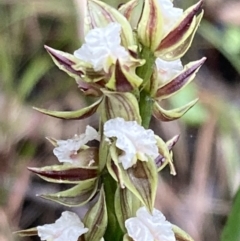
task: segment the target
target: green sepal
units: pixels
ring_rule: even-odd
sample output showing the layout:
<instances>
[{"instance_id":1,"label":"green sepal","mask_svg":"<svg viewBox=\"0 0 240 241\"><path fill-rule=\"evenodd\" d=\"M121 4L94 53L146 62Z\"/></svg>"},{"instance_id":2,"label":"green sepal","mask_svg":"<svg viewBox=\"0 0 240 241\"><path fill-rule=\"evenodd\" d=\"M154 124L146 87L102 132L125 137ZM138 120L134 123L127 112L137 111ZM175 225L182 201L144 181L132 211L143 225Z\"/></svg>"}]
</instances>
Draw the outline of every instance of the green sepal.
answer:
<instances>
[{"instance_id":1,"label":"green sepal","mask_svg":"<svg viewBox=\"0 0 240 241\"><path fill-rule=\"evenodd\" d=\"M42 168L38 168L28 167L29 170L33 172L46 181L56 183L71 184L80 183L78 182L86 180L90 179L95 178L98 176L98 169L95 165L95 167L91 166L75 166L67 164L63 165L59 165L47 166Z\"/></svg>"},{"instance_id":2,"label":"green sepal","mask_svg":"<svg viewBox=\"0 0 240 241\"><path fill-rule=\"evenodd\" d=\"M91 105L89 106L76 111L53 111L45 109L34 107L32 108L46 115L51 116L57 118L71 120L78 120L86 118L94 114L98 108L102 100L103 99L99 99Z\"/></svg>"},{"instance_id":3,"label":"green sepal","mask_svg":"<svg viewBox=\"0 0 240 241\"><path fill-rule=\"evenodd\" d=\"M85 73L84 69L88 68L92 67L91 66L80 60L73 55L59 50L57 50L45 45L45 48L51 57L53 61L59 68L60 69L67 73L67 74L73 78L78 79ZM76 70L76 65L78 65L82 66L77 69Z\"/></svg>"},{"instance_id":4,"label":"green sepal","mask_svg":"<svg viewBox=\"0 0 240 241\"><path fill-rule=\"evenodd\" d=\"M97 167L99 163L99 148L95 147L88 147L87 145L83 145L75 156L74 159L74 165L84 166L87 167L91 166L93 167Z\"/></svg>"},{"instance_id":5,"label":"green sepal","mask_svg":"<svg viewBox=\"0 0 240 241\"><path fill-rule=\"evenodd\" d=\"M172 225L172 229L174 233L176 240L177 241L193 241L195 240L191 237L190 236L190 235L177 226L176 225Z\"/></svg>"},{"instance_id":6,"label":"green sepal","mask_svg":"<svg viewBox=\"0 0 240 241\"><path fill-rule=\"evenodd\" d=\"M196 99L181 107L170 110L166 110L161 107L158 103L156 100L153 107L153 116L157 119L163 121L172 121L180 118L181 117L190 109L197 103L198 99Z\"/></svg>"},{"instance_id":7,"label":"green sepal","mask_svg":"<svg viewBox=\"0 0 240 241\"><path fill-rule=\"evenodd\" d=\"M106 141L105 140L103 135L100 136L102 136L102 140L100 141L99 154L99 163L98 168L99 166L99 172L101 172L104 168L108 160L111 159L109 152L109 143Z\"/></svg>"},{"instance_id":8,"label":"green sepal","mask_svg":"<svg viewBox=\"0 0 240 241\"><path fill-rule=\"evenodd\" d=\"M77 166L77 165L82 166L98 166L99 164L99 148L95 147L90 147L86 145L82 145L80 149L77 154L74 155L74 165ZM46 137L47 140L55 147L57 147L58 146L57 141L59 141L54 138Z\"/></svg>"},{"instance_id":9,"label":"green sepal","mask_svg":"<svg viewBox=\"0 0 240 241\"><path fill-rule=\"evenodd\" d=\"M125 182L126 187L137 197L140 196L139 200L151 211L153 210L156 196L158 178L157 171L154 161L149 158L148 162L137 161L136 165L126 170L126 173L128 177Z\"/></svg>"},{"instance_id":10,"label":"green sepal","mask_svg":"<svg viewBox=\"0 0 240 241\"><path fill-rule=\"evenodd\" d=\"M156 94L157 91L159 87L158 72L156 65L157 64L154 64L153 69L153 71L151 76L145 87L145 89L149 95L150 97L155 98Z\"/></svg>"},{"instance_id":11,"label":"green sepal","mask_svg":"<svg viewBox=\"0 0 240 241\"><path fill-rule=\"evenodd\" d=\"M109 173L116 182L118 182L121 188L125 188L124 172L123 174L122 171L124 169L122 169L119 164L118 161L117 153L115 145L111 145L109 148L109 157L111 157L107 159L107 161L106 165Z\"/></svg>"},{"instance_id":12,"label":"green sepal","mask_svg":"<svg viewBox=\"0 0 240 241\"><path fill-rule=\"evenodd\" d=\"M110 149L111 156L113 162L107 165L109 172L113 177L116 180L120 183L121 188L127 187L142 203L145 206L151 211L153 210L156 195L158 178L157 169L155 163L152 159L148 158L148 161L144 162L138 160L136 164L132 167L125 170L119 162L118 164L118 155L116 147L112 145Z\"/></svg>"},{"instance_id":13,"label":"green sepal","mask_svg":"<svg viewBox=\"0 0 240 241\"><path fill-rule=\"evenodd\" d=\"M136 67L138 67L144 64L146 60L141 60L132 58L132 63L130 63L130 67L124 64L123 65L117 60L113 70L110 78L105 86L110 89L121 92L129 92L137 88L141 85L143 80L135 73Z\"/></svg>"},{"instance_id":14,"label":"green sepal","mask_svg":"<svg viewBox=\"0 0 240 241\"><path fill-rule=\"evenodd\" d=\"M89 202L95 195L97 191L98 186L98 182L96 178L92 178L94 179L91 179L79 182L77 185L65 191L63 191L53 194L46 194L38 195L41 197L45 199L59 203L63 205L71 207L78 206L82 206Z\"/></svg>"},{"instance_id":15,"label":"green sepal","mask_svg":"<svg viewBox=\"0 0 240 241\"><path fill-rule=\"evenodd\" d=\"M77 58L73 55L68 53L45 46L45 48L51 57L53 61L58 67L60 69L65 72L71 77L75 79L77 83L80 83L80 89L81 87L81 83L82 81L87 83L88 84L87 89L90 89L86 91L87 92L91 92L88 94L95 93L94 95L98 95L96 87L93 82L97 82L103 79L104 79L104 72L102 71L95 71L90 63L85 62ZM92 86L92 91L90 90L91 88L91 84Z\"/></svg>"},{"instance_id":16,"label":"green sepal","mask_svg":"<svg viewBox=\"0 0 240 241\"><path fill-rule=\"evenodd\" d=\"M175 145L179 138L179 135L177 135L175 136L166 142L166 145L169 151L170 155L170 158L168 154L167 155L170 159L171 160L172 160L173 152L172 154L172 149L174 145ZM163 166L162 168L163 163L165 167L167 163L164 163L166 159L163 155L159 154L159 156L155 159L155 163L157 167L158 172L159 171L162 170Z\"/></svg>"},{"instance_id":17,"label":"green sepal","mask_svg":"<svg viewBox=\"0 0 240 241\"><path fill-rule=\"evenodd\" d=\"M123 4L122 4L118 10L121 14L125 16L125 17L131 25L133 30L134 29L135 29L138 24L141 12L143 7L143 3L144 1L135 0L131 0Z\"/></svg>"},{"instance_id":18,"label":"green sepal","mask_svg":"<svg viewBox=\"0 0 240 241\"><path fill-rule=\"evenodd\" d=\"M155 136L157 143L159 154L160 154L158 158L155 159L155 163L157 167L157 170L158 172L162 170L165 166L169 164L170 170L170 174L175 175L176 175L175 167L174 167L171 154L170 155L169 149L166 143L159 137L155 135ZM162 165L158 166L158 161L160 157L162 162L162 156L164 159L164 161Z\"/></svg>"},{"instance_id":19,"label":"green sepal","mask_svg":"<svg viewBox=\"0 0 240 241\"><path fill-rule=\"evenodd\" d=\"M195 61L188 63L190 64L185 65L183 71L182 71L176 76L171 80L165 83L161 86L158 89L155 97L159 100L168 98L173 95L177 93L182 89L185 87L195 78L196 74L205 61L206 59L204 56L202 59Z\"/></svg>"},{"instance_id":20,"label":"green sepal","mask_svg":"<svg viewBox=\"0 0 240 241\"><path fill-rule=\"evenodd\" d=\"M175 135L175 136L166 142L166 144L169 150L172 150L173 147L177 142L180 136L181 135Z\"/></svg>"},{"instance_id":21,"label":"green sepal","mask_svg":"<svg viewBox=\"0 0 240 241\"><path fill-rule=\"evenodd\" d=\"M121 25L122 29L121 34L122 45L126 48L130 46L136 45L132 29L129 23L125 17L118 11L114 8L101 1L95 0L89 0L88 3L87 12L86 16L87 20L85 24L85 36L87 32L93 28L101 27L105 27L107 25L112 22L117 22Z\"/></svg>"},{"instance_id":22,"label":"green sepal","mask_svg":"<svg viewBox=\"0 0 240 241\"><path fill-rule=\"evenodd\" d=\"M108 218L105 197L105 193L102 185L100 192L98 200L93 207L89 210L84 218L84 222L85 226L89 229L87 233L84 234L85 240L88 241L92 241L92 240L96 241L100 241L104 234L107 227Z\"/></svg>"},{"instance_id":23,"label":"green sepal","mask_svg":"<svg viewBox=\"0 0 240 241\"><path fill-rule=\"evenodd\" d=\"M135 96L131 93L114 92L105 90L103 89L102 91L104 95L103 101L102 102L99 108L100 110L101 118L103 123L110 119L113 119L117 117L121 117L127 121L137 121L138 124L141 124L141 118L139 113L139 109L138 102Z\"/></svg>"},{"instance_id":24,"label":"green sepal","mask_svg":"<svg viewBox=\"0 0 240 241\"><path fill-rule=\"evenodd\" d=\"M196 4L192 6L186 10L181 18L170 33L168 33L166 37L163 38L161 42L157 48L155 52L155 56L165 60L171 61L177 59L181 58L184 55L191 45L193 38L202 18L203 14L203 10L197 18L196 15L200 10L202 6L202 0Z\"/></svg>"},{"instance_id":25,"label":"green sepal","mask_svg":"<svg viewBox=\"0 0 240 241\"><path fill-rule=\"evenodd\" d=\"M13 232L13 234L14 234L18 235L22 237L31 236L37 236L38 234L37 228L35 226L34 228L24 229L26 230L21 230Z\"/></svg>"},{"instance_id":26,"label":"green sepal","mask_svg":"<svg viewBox=\"0 0 240 241\"><path fill-rule=\"evenodd\" d=\"M163 18L161 12L160 6L157 0L145 0L144 3L143 10L140 21L139 21L137 29L137 32L139 40L142 44L144 46L148 48L153 52L154 52L160 43L162 38L163 20Z\"/></svg>"},{"instance_id":27,"label":"green sepal","mask_svg":"<svg viewBox=\"0 0 240 241\"><path fill-rule=\"evenodd\" d=\"M135 241L130 237L128 235L128 234L125 234L123 238L123 241Z\"/></svg>"},{"instance_id":28,"label":"green sepal","mask_svg":"<svg viewBox=\"0 0 240 241\"><path fill-rule=\"evenodd\" d=\"M121 228L124 232L126 232L125 223L126 220L134 216L135 216L137 210L142 206L141 203L132 192L128 191L130 190L126 188L120 188L122 187L118 186L115 193L115 200L114 198L115 210L116 216L118 220L118 222Z\"/></svg>"}]
</instances>

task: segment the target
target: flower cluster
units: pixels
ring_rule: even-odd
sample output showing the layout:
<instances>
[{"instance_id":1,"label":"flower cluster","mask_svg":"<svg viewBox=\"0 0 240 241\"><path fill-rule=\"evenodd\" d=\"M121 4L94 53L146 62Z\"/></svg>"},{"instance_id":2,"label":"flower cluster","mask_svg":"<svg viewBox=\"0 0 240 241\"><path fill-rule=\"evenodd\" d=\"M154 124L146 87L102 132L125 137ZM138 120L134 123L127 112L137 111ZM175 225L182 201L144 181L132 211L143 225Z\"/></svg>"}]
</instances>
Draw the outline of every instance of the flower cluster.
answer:
<instances>
[{"instance_id":1,"label":"flower cluster","mask_svg":"<svg viewBox=\"0 0 240 241\"><path fill-rule=\"evenodd\" d=\"M115 9L98 0L87 0L85 8L85 20L82 27L85 35L84 42L81 47L72 54L67 53L45 46L56 65L62 70L75 79L79 88L84 94L97 97L96 101L91 105L76 111L57 111L35 108L39 112L54 117L64 119L84 119L97 112L99 116L99 131L87 125L85 133L66 140L57 140L53 138L47 138L54 146L53 152L60 163L56 165L39 168L28 168L41 178L49 182L68 184L73 184L72 188L53 194L44 194L40 197L71 207L78 207L84 205L96 197L96 201L81 221L77 214L67 211L63 212L61 217L53 224L49 224L26 230L19 231L19 235L38 235L42 240L53 241L101 241L105 240L128 241L175 241L176 237L185 241L186 233L166 220L165 216L158 210L154 208L159 173L164 167L169 166L171 175L176 173L173 163L172 149L178 139L178 135L166 142L149 129L149 123L152 116L162 121L171 121L179 118L184 114L195 104L197 100L192 101L184 106L171 110L165 110L159 104L161 100L169 98L183 88L193 80L197 72L204 62L205 58L190 63L182 66L181 58L189 48L203 14L201 1L184 11L174 6L171 0L144 0L139 13L135 10L140 1L132 0L122 5L119 9ZM97 141L97 146L90 145L93 140Z\"/></svg>"}]
</instances>

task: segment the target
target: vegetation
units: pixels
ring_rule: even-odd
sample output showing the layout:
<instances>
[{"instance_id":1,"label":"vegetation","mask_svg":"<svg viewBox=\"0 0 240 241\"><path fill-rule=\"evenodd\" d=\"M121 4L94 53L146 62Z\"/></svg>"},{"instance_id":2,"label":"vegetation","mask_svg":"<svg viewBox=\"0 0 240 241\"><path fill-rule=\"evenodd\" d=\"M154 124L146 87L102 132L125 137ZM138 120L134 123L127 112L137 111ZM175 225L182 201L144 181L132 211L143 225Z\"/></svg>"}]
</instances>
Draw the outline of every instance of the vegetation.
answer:
<instances>
[{"instance_id":1,"label":"vegetation","mask_svg":"<svg viewBox=\"0 0 240 241\"><path fill-rule=\"evenodd\" d=\"M71 134L85 129L84 125L90 122L92 126L97 124L94 116L80 123L84 126L79 126L79 122L65 122L42 116L34 111L31 106L63 110L71 110L78 109L93 100L84 98L80 91L75 88L76 83L65 74L55 67L43 47L44 44L68 52L72 52L80 46L79 8L81 0L70 1L66 0L36 1L0 0L0 11L1 15L0 30L0 109L1 113L0 122L0 155L1 159L0 172L0 240L18 240L10 233L15 230L28 228L37 223L44 223L53 222L61 212L61 207L50 202L34 198L37 193L56 192L61 190L61 185L57 186L45 185L36 177L31 177L25 166L42 166L56 162L51 152L52 148L43 138L47 135L57 138L67 138ZM169 123L162 123L152 120L151 124L158 133L166 140L177 133L181 133L180 140L174 148L175 164L179 175L174 178L162 175L156 206L168 214L168 219L175 223L193 236L197 240L223 240L236 241L240 239L234 225L239 222L239 195L240 171L239 145L240 141L239 79L240 67L240 35L238 29L240 22L234 24L225 19L221 18L213 11L214 7L206 0L205 8L206 14L191 49L183 60L184 64L205 54L208 60L193 84L189 86L180 94L163 104L167 106L179 106L199 96L199 103L185 115L182 120ZM219 1L220 7L224 8L224 2ZM229 221L226 220L230 212Z\"/></svg>"}]
</instances>

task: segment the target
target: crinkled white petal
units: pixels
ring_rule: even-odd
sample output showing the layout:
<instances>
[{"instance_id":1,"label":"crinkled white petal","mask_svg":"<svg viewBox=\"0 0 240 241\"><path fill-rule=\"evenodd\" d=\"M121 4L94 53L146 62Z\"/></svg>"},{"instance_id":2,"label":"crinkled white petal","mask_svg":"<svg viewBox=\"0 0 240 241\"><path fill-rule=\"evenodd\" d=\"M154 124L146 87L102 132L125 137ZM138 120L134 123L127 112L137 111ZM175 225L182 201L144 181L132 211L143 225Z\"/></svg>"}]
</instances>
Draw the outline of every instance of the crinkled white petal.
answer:
<instances>
[{"instance_id":1,"label":"crinkled white petal","mask_svg":"<svg viewBox=\"0 0 240 241\"><path fill-rule=\"evenodd\" d=\"M131 218L125 221L125 226L128 232L128 235L133 238L134 241L176 241L174 233L172 229L172 226L170 222L166 221L166 220L165 216L159 211L160 210L154 209L152 214L147 211L146 207L142 207L138 209L138 210L135 218ZM134 231L137 230L137 232Z\"/></svg>"},{"instance_id":2,"label":"crinkled white petal","mask_svg":"<svg viewBox=\"0 0 240 241\"><path fill-rule=\"evenodd\" d=\"M136 217L128 219L125 222L125 226L127 230L129 236L135 241L154 241L154 238L149 229Z\"/></svg>"},{"instance_id":3,"label":"crinkled white petal","mask_svg":"<svg viewBox=\"0 0 240 241\"><path fill-rule=\"evenodd\" d=\"M75 155L76 155L78 150L84 145L88 142L92 140L99 140L99 135L97 131L93 128L91 126L87 126L86 129L85 133L80 135L75 135L72 139L62 140L57 140L57 144L58 146L54 148L53 152L56 157L58 158L59 162L64 162L73 163Z\"/></svg>"},{"instance_id":4,"label":"crinkled white petal","mask_svg":"<svg viewBox=\"0 0 240 241\"><path fill-rule=\"evenodd\" d=\"M153 130L146 130L135 121L126 121L122 118L117 118L109 120L104 124L104 134L107 138L111 138L116 137L116 145L119 149L123 151L119 158L119 162L123 165L124 169L127 169L135 164L137 160L137 158L141 158L142 161L147 161L146 155L154 159L158 156L158 149ZM140 157L146 157L144 159Z\"/></svg>"},{"instance_id":5,"label":"crinkled white petal","mask_svg":"<svg viewBox=\"0 0 240 241\"><path fill-rule=\"evenodd\" d=\"M73 53L76 57L88 63L92 64L95 71L103 70L107 72L109 67L109 62L115 63L117 59L122 60L120 61L125 61L129 59L129 55L125 48L121 44L121 40L120 36L121 30L121 24L114 22L107 24L107 26L103 28L96 28L89 31L85 38L85 42L80 49L77 50Z\"/></svg>"},{"instance_id":6,"label":"crinkled white petal","mask_svg":"<svg viewBox=\"0 0 240 241\"><path fill-rule=\"evenodd\" d=\"M51 224L46 224L42 226L37 226L38 236L39 236L41 240L54 241L77 241L79 237L80 236L85 233L88 232L88 228L84 228L84 224L82 223L80 219L75 213L67 211L64 211L61 216L55 223Z\"/></svg>"},{"instance_id":7,"label":"crinkled white petal","mask_svg":"<svg viewBox=\"0 0 240 241\"><path fill-rule=\"evenodd\" d=\"M164 83L170 80L175 76L180 73L183 69L183 66L181 60L179 59L172 61L166 61L159 58L157 58L155 62L157 67L159 84Z\"/></svg>"},{"instance_id":8,"label":"crinkled white petal","mask_svg":"<svg viewBox=\"0 0 240 241\"><path fill-rule=\"evenodd\" d=\"M171 0L158 0L160 6L162 11L163 19L163 35L165 36L174 26L183 14L183 10L179 8L175 8Z\"/></svg>"}]
</instances>

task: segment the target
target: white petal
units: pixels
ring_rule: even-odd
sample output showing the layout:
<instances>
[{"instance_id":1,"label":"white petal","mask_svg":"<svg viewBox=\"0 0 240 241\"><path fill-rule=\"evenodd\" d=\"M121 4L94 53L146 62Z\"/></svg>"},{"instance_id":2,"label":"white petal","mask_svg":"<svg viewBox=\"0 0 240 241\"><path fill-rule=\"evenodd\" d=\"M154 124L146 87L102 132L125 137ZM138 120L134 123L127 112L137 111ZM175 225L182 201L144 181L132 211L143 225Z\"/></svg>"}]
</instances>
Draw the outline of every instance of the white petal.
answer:
<instances>
[{"instance_id":1,"label":"white petal","mask_svg":"<svg viewBox=\"0 0 240 241\"><path fill-rule=\"evenodd\" d=\"M38 226L37 228L38 232L38 236L43 240L52 241L77 241L79 236L80 236L88 231L88 229L84 228L84 224L82 223L80 219L75 213L67 211L64 211L61 216L55 223L51 224L46 224L42 226Z\"/></svg>"},{"instance_id":2,"label":"white petal","mask_svg":"<svg viewBox=\"0 0 240 241\"><path fill-rule=\"evenodd\" d=\"M74 162L74 158L81 147L90 141L95 140L99 140L99 135L97 131L93 128L91 126L87 126L86 129L85 133L78 136L79 135L75 135L72 139L64 140L57 140L57 144L58 146L54 148L53 152L56 157L58 158L59 162L63 162L72 163Z\"/></svg>"},{"instance_id":3,"label":"white petal","mask_svg":"<svg viewBox=\"0 0 240 241\"><path fill-rule=\"evenodd\" d=\"M146 155L154 159L158 156L158 149L156 144L156 140L153 131L144 129L142 126L138 125L136 121L126 121L122 118L116 118L107 121L104 125L104 135L109 138L116 137L116 145L119 149L123 151L123 154L119 158L119 160L122 164L125 170L126 169L132 166L136 163L137 157ZM147 160L146 157L142 162Z\"/></svg>"},{"instance_id":4,"label":"white petal","mask_svg":"<svg viewBox=\"0 0 240 241\"><path fill-rule=\"evenodd\" d=\"M136 216L148 229L154 237L154 240L159 241L176 241L175 236L173 231L172 230L172 226L170 222L166 221L166 220L165 216L159 211L160 210L154 209L152 214L147 211L146 207L141 207L137 212Z\"/></svg>"},{"instance_id":5,"label":"white petal","mask_svg":"<svg viewBox=\"0 0 240 241\"><path fill-rule=\"evenodd\" d=\"M129 59L129 55L125 48L119 44L121 44L120 32L121 34L121 25L115 22L114 23L110 23L104 28L96 28L89 31L85 38L85 44L82 45L82 47L74 52L74 55L78 58L88 63L92 64L95 71L105 70L107 73L109 66L109 61L115 63L116 59L120 60L125 61Z\"/></svg>"},{"instance_id":6,"label":"white petal","mask_svg":"<svg viewBox=\"0 0 240 241\"><path fill-rule=\"evenodd\" d=\"M183 13L183 10L179 8L175 8L173 5L172 1L168 0L158 0L160 6L162 11L163 19L163 27L164 25L163 34L164 36L169 33L169 32L174 26L178 20L179 20Z\"/></svg>"},{"instance_id":7,"label":"white petal","mask_svg":"<svg viewBox=\"0 0 240 241\"><path fill-rule=\"evenodd\" d=\"M126 220L125 222L125 226L127 230L129 236L135 241L154 241L154 238L149 230L139 219L135 217L136 218L131 218Z\"/></svg>"},{"instance_id":8,"label":"white petal","mask_svg":"<svg viewBox=\"0 0 240 241\"><path fill-rule=\"evenodd\" d=\"M98 140L98 141L100 140L100 136L98 132L92 127L88 125L86 128L86 129L85 133L87 142L86 143L89 141L94 140Z\"/></svg>"},{"instance_id":9,"label":"white petal","mask_svg":"<svg viewBox=\"0 0 240 241\"><path fill-rule=\"evenodd\" d=\"M183 69L183 66L180 59L179 59L172 61L166 61L159 58L157 58L155 62L157 67L159 84L165 83L166 82L170 80L175 76L180 73Z\"/></svg>"}]
</instances>

